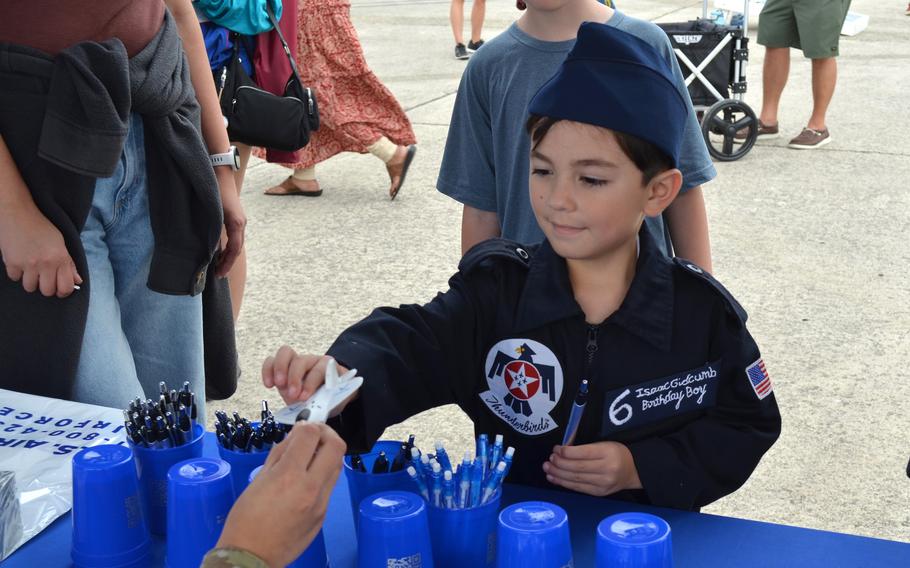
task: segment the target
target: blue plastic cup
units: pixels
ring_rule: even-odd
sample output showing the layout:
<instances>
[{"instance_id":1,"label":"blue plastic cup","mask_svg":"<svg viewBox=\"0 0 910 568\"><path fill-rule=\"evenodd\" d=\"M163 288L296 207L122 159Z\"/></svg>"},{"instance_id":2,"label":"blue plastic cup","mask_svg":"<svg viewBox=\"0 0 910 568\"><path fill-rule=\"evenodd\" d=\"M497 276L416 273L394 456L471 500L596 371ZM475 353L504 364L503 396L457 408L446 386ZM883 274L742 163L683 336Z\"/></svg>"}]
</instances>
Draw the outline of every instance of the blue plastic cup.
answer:
<instances>
[{"instance_id":1,"label":"blue plastic cup","mask_svg":"<svg viewBox=\"0 0 910 568\"><path fill-rule=\"evenodd\" d=\"M433 568L434 565L426 507L422 497L414 493L399 491L390 491L369 496L362 501L359 508L360 514L360 525L358 553L358 568L386 568L390 566L418 566L422 568Z\"/></svg>"},{"instance_id":2,"label":"blue plastic cup","mask_svg":"<svg viewBox=\"0 0 910 568\"><path fill-rule=\"evenodd\" d=\"M130 444L136 458L140 488L144 512L152 534L164 536L166 534L167 522L167 508L168 482L167 477L170 467L179 462L202 456L204 428L201 424L196 424L193 431L193 440L181 446L174 448L162 449L146 448Z\"/></svg>"},{"instance_id":3,"label":"blue plastic cup","mask_svg":"<svg viewBox=\"0 0 910 568\"><path fill-rule=\"evenodd\" d=\"M573 565L573 558L567 514L565 510L555 504L539 501L530 501L514 504L504 509L499 515L498 538L497 568L522 568L530 565L545 567L564 567Z\"/></svg>"},{"instance_id":4,"label":"blue plastic cup","mask_svg":"<svg viewBox=\"0 0 910 568\"><path fill-rule=\"evenodd\" d=\"M256 451L247 453L228 450L223 447L219 444L218 448L220 457L231 465L231 475L235 493L238 498L252 480L251 472L255 470L264 464L268 456L269 451Z\"/></svg>"},{"instance_id":5,"label":"blue plastic cup","mask_svg":"<svg viewBox=\"0 0 910 568\"><path fill-rule=\"evenodd\" d=\"M295 561L289 564L287 568L328 568L330 564L327 556L323 532L320 530L313 541ZM258 475L263 466L258 466L249 474L248 483L252 483L254 478Z\"/></svg>"},{"instance_id":6,"label":"blue plastic cup","mask_svg":"<svg viewBox=\"0 0 910 568\"><path fill-rule=\"evenodd\" d=\"M368 454L360 454L368 473L358 472L351 467L351 456L344 457L344 470L347 481L352 511L356 528L359 522L358 507L366 497L378 493L393 491L418 492L417 486L407 473L405 469L398 472L378 474L371 474L372 468L381 451L385 452L390 464L400 450L401 446L404 442L396 441L377 441Z\"/></svg>"},{"instance_id":7,"label":"blue plastic cup","mask_svg":"<svg viewBox=\"0 0 910 568\"><path fill-rule=\"evenodd\" d=\"M77 568L145 567L149 561L151 539L142 511L135 460L129 448L117 445L99 445L79 451L74 457L72 463L73 501L73 530L71 556Z\"/></svg>"},{"instance_id":8,"label":"blue plastic cup","mask_svg":"<svg viewBox=\"0 0 910 568\"><path fill-rule=\"evenodd\" d=\"M632 512L613 515L602 520L597 527L596 568L673 568L671 533L668 523L659 517L645 513Z\"/></svg>"},{"instance_id":9,"label":"blue plastic cup","mask_svg":"<svg viewBox=\"0 0 910 568\"><path fill-rule=\"evenodd\" d=\"M167 548L167 568L198 568L205 554L215 546L235 499L229 463L216 458L194 458L173 465L168 473Z\"/></svg>"},{"instance_id":10,"label":"blue plastic cup","mask_svg":"<svg viewBox=\"0 0 910 568\"><path fill-rule=\"evenodd\" d=\"M494 566L496 557L497 515L499 511L501 491L497 491L491 500L482 505L467 509L447 509L428 505L428 515L435 567L440 568L460 568L469 567L473 568Z\"/></svg>"}]
</instances>

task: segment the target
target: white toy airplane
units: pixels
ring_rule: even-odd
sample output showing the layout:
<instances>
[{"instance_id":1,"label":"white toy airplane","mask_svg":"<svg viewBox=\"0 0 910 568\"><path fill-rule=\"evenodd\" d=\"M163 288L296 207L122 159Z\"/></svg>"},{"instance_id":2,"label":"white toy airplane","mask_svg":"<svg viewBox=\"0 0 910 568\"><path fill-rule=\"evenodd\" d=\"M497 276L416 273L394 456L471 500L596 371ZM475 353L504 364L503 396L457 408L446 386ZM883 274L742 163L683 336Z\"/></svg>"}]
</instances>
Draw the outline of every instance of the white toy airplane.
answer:
<instances>
[{"instance_id":1,"label":"white toy airplane","mask_svg":"<svg viewBox=\"0 0 910 568\"><path fill-rule=\"evenodd\" d=\"M333 410L360 388L363 382L363 377L356 376L357 370L352 368L339 378L336 360L329 358L325 373L325 382L308 400L292 404L279 411L275 414L275 419L280 423L292 425L298 421L325 423Z\"/></svg>"}]
</instances>

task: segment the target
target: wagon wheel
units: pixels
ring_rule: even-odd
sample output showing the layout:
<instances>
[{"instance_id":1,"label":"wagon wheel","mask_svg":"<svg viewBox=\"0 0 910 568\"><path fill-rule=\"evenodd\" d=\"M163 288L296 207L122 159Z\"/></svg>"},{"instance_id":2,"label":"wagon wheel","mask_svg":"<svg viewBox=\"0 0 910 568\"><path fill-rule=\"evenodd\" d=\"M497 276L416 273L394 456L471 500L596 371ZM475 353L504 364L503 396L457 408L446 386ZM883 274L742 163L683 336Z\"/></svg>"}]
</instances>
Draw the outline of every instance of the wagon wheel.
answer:
<instances>
[{"instance_id":1,"label":"wagon wheel","mask_svg":"<svg viewBox=\"0 0 910 568\"><path fill-rule=\"evenodd\" d=\"M735 161L742 157L750 151L758 136L758 120L752 109L744 102L731 99L726 99L716 103L705 112L702 121L702 132L709 152L714 159L721 161ZM735 138L738 131L744 131L745 138Z\"/></svg>"}]
</instances>

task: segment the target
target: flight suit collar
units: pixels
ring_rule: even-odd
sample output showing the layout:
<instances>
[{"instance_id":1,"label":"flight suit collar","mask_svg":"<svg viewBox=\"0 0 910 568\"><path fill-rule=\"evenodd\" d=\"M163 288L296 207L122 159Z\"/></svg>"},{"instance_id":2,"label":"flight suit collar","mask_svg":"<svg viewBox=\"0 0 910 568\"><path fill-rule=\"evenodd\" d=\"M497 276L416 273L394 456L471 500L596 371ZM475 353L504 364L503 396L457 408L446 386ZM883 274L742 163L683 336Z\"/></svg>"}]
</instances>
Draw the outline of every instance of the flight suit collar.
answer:
<instances>
[{"instance_id":1,"label":"flight suit collar","mask_svg":"<svg viewBox=\"0 0 910 568\"><path fill-rule=\"evenodd\" d=\"M647 229L643 226L639 234L640 249L634 277L629 290L619 309L604 322L617 325L663 350L669 350L672 338L674 296L672 262L655 244ZM565 260L556 253L548 241L544 239L531 261L528 273L518 306L516 323L520 329L536 328L560 320L577 316L585 317L574 297Z\"/></svg>"}]
</instances>

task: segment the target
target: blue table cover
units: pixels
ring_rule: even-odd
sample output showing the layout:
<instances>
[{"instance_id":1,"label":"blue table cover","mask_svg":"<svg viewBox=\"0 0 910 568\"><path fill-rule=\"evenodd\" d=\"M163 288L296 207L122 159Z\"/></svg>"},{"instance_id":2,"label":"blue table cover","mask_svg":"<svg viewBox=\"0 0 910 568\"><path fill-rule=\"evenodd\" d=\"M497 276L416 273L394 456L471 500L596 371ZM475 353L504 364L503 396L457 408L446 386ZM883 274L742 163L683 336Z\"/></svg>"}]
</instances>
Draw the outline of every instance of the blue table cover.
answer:
<instances>
[{"instance_id":1,"label":"blue table cover","mask_svg":"<svg viewBox=\"0 0 910 568\"><path fill-rule=\"evenodd\" d=\"M741 568L754 567L910 567L910 544L884 540L677 510L634 505L580 494L510 485L504 489L503 505L529 500L543 500L558 504L568 512L575 564L580 568L594 567L595 527L603 518L616 513L633 510L651 513L663 518L671 525L675 568L737 567ZM3 568L70 567L71 516L67 513L1 563ZM356 564L356 546L351 508L345 478L342 474L330 500L324 531L331 568L354 568ZM156 539L152 566L164 566L164 541ZM204 455L218 456L215 437L207 433Z\"/></svg>"}]
</instances>

